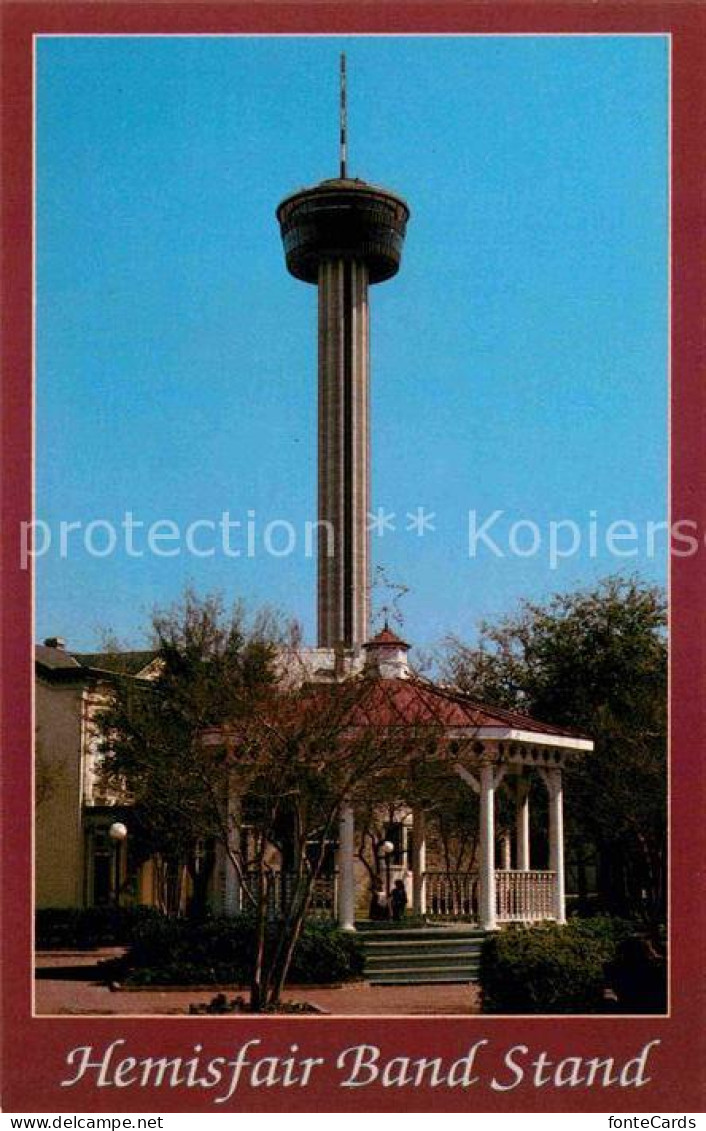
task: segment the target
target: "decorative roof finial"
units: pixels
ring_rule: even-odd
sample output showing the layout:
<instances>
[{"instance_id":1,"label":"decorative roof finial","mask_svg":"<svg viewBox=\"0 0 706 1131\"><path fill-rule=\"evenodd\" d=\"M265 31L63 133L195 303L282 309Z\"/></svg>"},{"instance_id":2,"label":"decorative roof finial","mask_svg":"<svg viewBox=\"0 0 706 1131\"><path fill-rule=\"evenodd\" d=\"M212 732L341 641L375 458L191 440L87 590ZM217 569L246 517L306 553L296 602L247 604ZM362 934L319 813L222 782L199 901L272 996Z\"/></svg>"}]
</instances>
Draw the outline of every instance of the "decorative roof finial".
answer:
<instances>
[{"instance_id":1,"label":"decorative roof finial","mask_svg":"<svg viewBox=\"0 0 706 1131\"><path fill-rule=\"evenodd\" d=\"M347 102L346 79L346 56L343 52L340 57L340 175L341 179L346 179L347 175Z\"/></svg>"},{"instance_id":2,"label":"decorative roof finial","mask_svg":"<svg viewBox=\"0 0 706 1131\"><path fill-rule=\"evenodd\" d=\"M408 587L402 584L391 581L388 577L384 566L378 565L375 572L372 588L384 591L384 601L376 607L373 617L373 622L378 625L383 621L383 631L390 631L391 624L402 627L404 623L404 617L399 607L399 602L409 591Z\"/></svg>"}]
</instances>

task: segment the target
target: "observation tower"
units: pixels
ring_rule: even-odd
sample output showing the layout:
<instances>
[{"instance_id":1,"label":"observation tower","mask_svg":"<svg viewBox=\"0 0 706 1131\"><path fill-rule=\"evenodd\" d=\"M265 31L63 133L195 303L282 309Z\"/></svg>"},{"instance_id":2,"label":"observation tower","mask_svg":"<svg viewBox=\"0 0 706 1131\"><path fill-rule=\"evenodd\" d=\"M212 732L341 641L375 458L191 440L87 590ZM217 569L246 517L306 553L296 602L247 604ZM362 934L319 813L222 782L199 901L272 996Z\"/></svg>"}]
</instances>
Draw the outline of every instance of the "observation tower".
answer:
<instances>
[{"instance_id":1,"label":"observation tower","mask_svg":"<svg viewBox=\"0 0 706 1131\"><path fill-rule=\"evenodd\" d=\"M340 175L286 197L277 209L287 268L296 279L318 286L318 515L319 525L317 599L318 646L358 648L368 639L370 614L370 564L368 522L370 503L370 432L369 287L392 278L399 269L409 210L404 200L393 192L347 175L346 56L341 56L340 113Z\"/></svg>"}]
</instances>

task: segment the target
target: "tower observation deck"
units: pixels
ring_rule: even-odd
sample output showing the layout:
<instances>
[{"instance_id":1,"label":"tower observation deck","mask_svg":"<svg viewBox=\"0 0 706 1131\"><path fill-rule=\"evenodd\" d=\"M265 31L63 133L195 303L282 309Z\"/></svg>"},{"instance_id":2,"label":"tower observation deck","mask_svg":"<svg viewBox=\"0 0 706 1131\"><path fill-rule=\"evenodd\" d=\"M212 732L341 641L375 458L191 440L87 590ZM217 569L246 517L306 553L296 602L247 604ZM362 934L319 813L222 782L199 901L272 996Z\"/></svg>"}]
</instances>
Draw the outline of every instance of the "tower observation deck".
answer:
<instances>
[{"instance_id":1,"label":"tower observation deck","mask_svg":"<svg viewBox=\"0 0 706 1131\"><path fill-rule=\"evenodd\" d=\"M319 525L317 601L318 639L319 647L360 646L368 639L370 612L370 568L368 514L370 508L369 355L369 286L392 278L399 269L409 210L404 200L392 192L346 175L345 142L345 64L342 60L341 176L286 196L277 209L287 268L295 278L318 286L318 515Z\"/></svg>"}]
</instances>

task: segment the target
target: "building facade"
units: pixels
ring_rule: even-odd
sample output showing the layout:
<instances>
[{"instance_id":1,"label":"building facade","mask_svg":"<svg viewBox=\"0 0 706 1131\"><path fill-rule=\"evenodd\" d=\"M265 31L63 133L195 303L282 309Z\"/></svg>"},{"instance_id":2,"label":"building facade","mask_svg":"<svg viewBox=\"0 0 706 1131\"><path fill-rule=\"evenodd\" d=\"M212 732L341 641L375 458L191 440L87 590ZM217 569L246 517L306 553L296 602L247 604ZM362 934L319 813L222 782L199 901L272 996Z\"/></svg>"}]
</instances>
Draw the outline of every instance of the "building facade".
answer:
<instances>
[{"instance_id":1,"label":"building facade","mask_svg":"<svg viewBox=\"0 0 706 1131\"><path fill-rule=\"evenodd\" d=\"M111 828L125 817L124 810L101 786L96 718L110 697L113 678L120 672L136 679L150 679L154 674L154 653L148 652L85 654L70 654L61 638L51 638L35 648L35 902L37 908L99 906L115 902L119 897L137 902L154 903L153 880L149 863L131 870L129 858L129 839L124 847L110 835Z\"/></svg>"}]
</instances>

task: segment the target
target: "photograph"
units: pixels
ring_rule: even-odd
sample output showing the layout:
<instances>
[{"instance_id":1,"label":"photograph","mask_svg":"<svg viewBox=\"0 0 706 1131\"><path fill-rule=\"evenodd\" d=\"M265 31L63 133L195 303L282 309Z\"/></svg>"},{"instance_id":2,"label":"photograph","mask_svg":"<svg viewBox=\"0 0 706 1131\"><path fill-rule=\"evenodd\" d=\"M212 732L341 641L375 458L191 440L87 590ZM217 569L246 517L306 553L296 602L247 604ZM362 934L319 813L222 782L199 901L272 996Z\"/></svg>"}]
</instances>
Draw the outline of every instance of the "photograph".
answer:
<instances>
[{"instance_id":1,"label":"photograph","mask_svg":"<svg viewBox=\"0 0 706 1131\"><path fill-rule=\"evenodd\" d=\"M339 1013L649 1013L666 1011L666 528L668 40L664 37L206 38L53 37L37 41L37 512L28 549L37 575L35 884L40 1012L311 1011ZM93 943L127 951L78 961L52 949Z\"/></svg>"},{"instance_id":2,"label":"photograph","mask_svg":"<svg viewBox=\"0 0 706 1131\"><path fill-rule=\"evenodd\" d=\"M705 233L684 143L705 105L694 101L693 26L602 4L586 19L499 7L482 18L471 4L356 16L354 11L170 5L16 5L3 46L22 96L3 98L18 154L3 236L14 290L7 320L6 466L16 460L6 520L4 683L6 858L5 903L19 927L9 943L3 1047L14 1111L603 1111L698 1110L704 912L697 897L703 783L698 683L703 667L702 523L695 373L698 254ZM23 1031L41 1065L35 1087L21 1079L13 1045Z\"/></svg>"}]
</instances>

